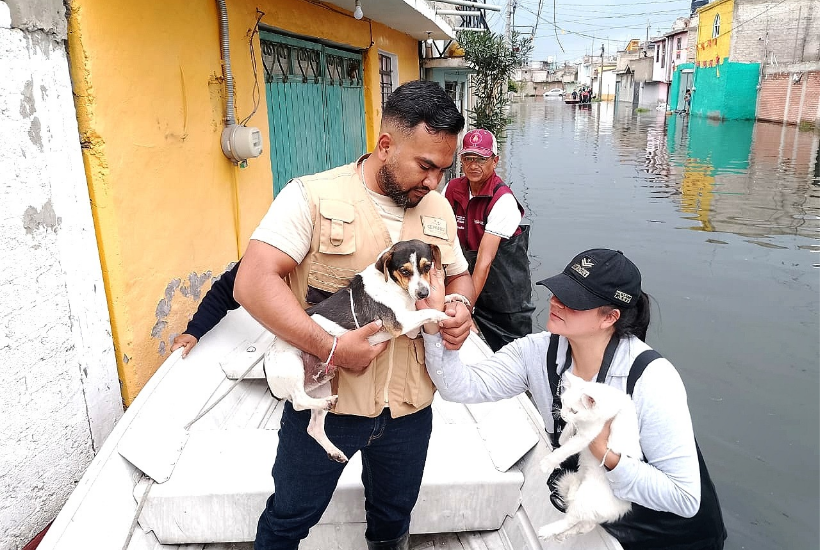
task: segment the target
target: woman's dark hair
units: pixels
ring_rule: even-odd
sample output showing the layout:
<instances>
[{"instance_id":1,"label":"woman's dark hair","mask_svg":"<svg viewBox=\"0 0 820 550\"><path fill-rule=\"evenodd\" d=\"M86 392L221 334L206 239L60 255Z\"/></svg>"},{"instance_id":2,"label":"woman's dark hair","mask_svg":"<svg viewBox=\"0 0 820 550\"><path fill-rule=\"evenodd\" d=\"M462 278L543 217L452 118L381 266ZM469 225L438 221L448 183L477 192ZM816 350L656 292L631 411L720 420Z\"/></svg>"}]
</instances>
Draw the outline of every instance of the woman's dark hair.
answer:
<instances>
[{"instance_id":1,"label":"woman's dark hair","mask_svg":"<svg viewBox=\"0 0 820 550\"><path fill-rule=\"evenodd\" d=\"M645 342L646 336L650 321L650 296L646 293L642 291L635 307L626 309L614 306L603 306L606 313L619 308L621 315L614 325L615 335L619 338L629 335L633 335Z\"/></svg>"},{"instance_id":2,"label":"woman's dark hair","mask_svg":"<svg viewBox=\"0 0 820 550\"><path fill-rule=\"evenodd\" d=\"M426 81L416 80L401 85L390 95L383 109L382 121L387 122L397 127L405 133L410 134L419 124L424 123L431 133L444 132L455 136L464 128L465 120L453 101L439 84L433 81Z\"/></svg>"}]
</instances>

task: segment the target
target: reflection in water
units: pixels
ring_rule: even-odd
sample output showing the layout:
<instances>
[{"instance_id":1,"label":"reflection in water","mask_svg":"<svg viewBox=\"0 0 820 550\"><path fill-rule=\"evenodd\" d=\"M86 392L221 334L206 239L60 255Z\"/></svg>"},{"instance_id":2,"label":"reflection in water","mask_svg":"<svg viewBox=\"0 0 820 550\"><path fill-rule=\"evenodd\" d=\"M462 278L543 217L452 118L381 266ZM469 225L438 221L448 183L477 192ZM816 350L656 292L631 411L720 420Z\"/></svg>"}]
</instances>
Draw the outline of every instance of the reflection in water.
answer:
<instances>
[{"instance_id":1,"label":"reflection in water","mask_svg":"<svg viewBox=\"0 0 820 550\"><path fill-rule=\"evenodd\" d=\"M748 121L715 121L700 117L669 116L654 111L636 115L629 109L615 109L611 103L596 105L586 109L567 107L557 100L529 105L513 105L513 113L529 112L538 108L547 124L538 125L542 133L539 140L544 149L559 149L573 157L583 155L594 162L600 160L607 148L616 155L620 163L633 164L644 186L652 189L652 197L674 200L684 218L696 222L690 229L711 232L723 232L752 237L772 237L778 235L798 235L810 238L820 238L820 134L792 126ZM537 118L524 116L520 122L531 132ZM500 171L516 169L514 163L505 163L503 156ZM587 172L587 165L578 165L579 177Z\"/></svg>"},{"instance_id":2,"label":"reflection in water","mask_svg":"<svg viewBox=\"0 0 820 550\"><path fill-rule=\"evenodd\" d=\"M620 248L641 267L645 288L655 299L648 341L676 365L685 383L696 432L719 491L729 534L726 550L766 548L813 548L820 537L818 487L820 483L820 339L820 134L788 126L746 121L721 122L616 108L610 103L580 109L537 97L511 106L512 120L498 170L525 207L532 228L530 255L534 281L558 273L578 251L595 247ZM549 296L542 287L535 287L537 325L545 326Z\"/></svg>"}]
</instances>

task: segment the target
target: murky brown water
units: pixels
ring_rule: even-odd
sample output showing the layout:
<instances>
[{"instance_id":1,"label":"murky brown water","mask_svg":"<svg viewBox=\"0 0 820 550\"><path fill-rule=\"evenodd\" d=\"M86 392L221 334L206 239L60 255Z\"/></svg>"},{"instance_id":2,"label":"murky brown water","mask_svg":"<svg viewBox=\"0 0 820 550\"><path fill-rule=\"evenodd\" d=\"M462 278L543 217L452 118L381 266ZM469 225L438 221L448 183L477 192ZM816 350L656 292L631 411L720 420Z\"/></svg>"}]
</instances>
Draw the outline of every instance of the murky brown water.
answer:
<instances>
[{"instance_id":1,"label":"murky brown water","mask_svg":"<svg viewBox=\"0 0 820 550\"><path fill-rule=\"evenodd\" d=\"M530 254L534 281L560 271L576 252L597 246L621 249L642 269L645 289L658 301L648 341L676 365L686 384L696 433L719 492L729 533L727 549L817 549L820 485L820 134L785 126L741 121L718 123L699 118L667 117L660 112L637 113L600 103L586 110L539 98L511 106L513 119L498 170L525 206L533 228ZM548 294L537 286L539 326L546 324Z\"/></svg>"}]
</instances>

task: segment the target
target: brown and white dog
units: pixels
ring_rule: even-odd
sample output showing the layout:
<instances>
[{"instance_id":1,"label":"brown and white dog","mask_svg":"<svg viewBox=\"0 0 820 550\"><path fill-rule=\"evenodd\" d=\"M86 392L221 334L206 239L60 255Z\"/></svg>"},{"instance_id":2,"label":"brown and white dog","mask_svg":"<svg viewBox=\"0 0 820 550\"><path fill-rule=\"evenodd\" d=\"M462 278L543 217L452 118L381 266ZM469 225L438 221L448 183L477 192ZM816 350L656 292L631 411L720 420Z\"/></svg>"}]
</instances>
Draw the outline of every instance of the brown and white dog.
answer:
<instances>
[{"instance_id":1,"label":"brown and white dog","mask_svg":"<svg viewBox=\"0 0 820 550\"><path fill-rule=\"evenodd\" d=\"M430 271L433 265L442 270L440 249L419 240L399 241L381 254L375 262L353 277L349 285L306 311L327 332L336 337L379 319L383 322L383 329L368 339L372 345L403 335L417 336L422 326L427 323L440 321L449 318L445 313L432 309L416 310L415 301L427 298L431 291ZM327 437L324 428L325 415L336 403L338 395L331 395L330 381L335 374L336 366L323 363L321 359L303 352L280 338L276 338L265 356L265 375L270 389L277 398L290 400L295 410L311 409L311 417L307 432L327 451L328 458L344 463L349 459Z\"/></svg>"}]
</instances>

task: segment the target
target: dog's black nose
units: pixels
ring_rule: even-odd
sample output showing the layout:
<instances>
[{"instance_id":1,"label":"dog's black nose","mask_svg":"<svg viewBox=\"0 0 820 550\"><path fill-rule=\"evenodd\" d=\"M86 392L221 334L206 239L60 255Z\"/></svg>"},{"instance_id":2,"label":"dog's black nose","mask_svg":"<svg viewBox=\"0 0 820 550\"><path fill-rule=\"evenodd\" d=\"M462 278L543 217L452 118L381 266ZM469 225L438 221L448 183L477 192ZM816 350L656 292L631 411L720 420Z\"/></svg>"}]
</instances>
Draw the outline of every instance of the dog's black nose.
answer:
<instances>
[{"instance_id":1,"label":"dog's black nose","mask_svg":"<svg viewBox=\"0 0 820 550\"><path fill-rule=\"evenodd\" d=\"M420 288L417 292L418 299L420 300L424 299L429 296L430 292L429 293L429 289L424 288Z\"/></svg>"}]
</instances>

